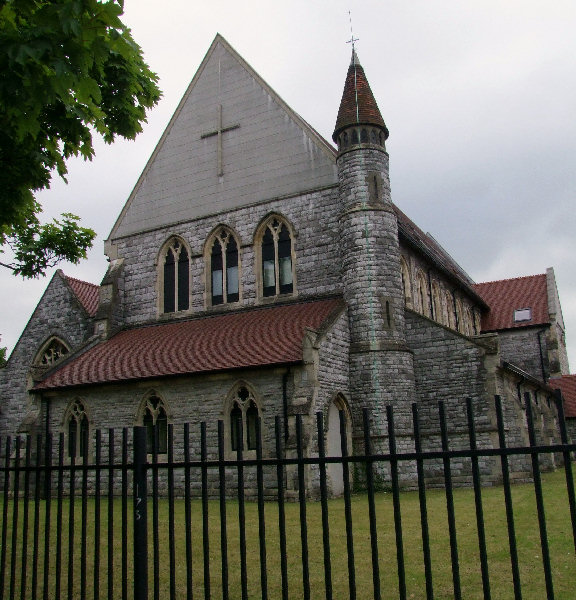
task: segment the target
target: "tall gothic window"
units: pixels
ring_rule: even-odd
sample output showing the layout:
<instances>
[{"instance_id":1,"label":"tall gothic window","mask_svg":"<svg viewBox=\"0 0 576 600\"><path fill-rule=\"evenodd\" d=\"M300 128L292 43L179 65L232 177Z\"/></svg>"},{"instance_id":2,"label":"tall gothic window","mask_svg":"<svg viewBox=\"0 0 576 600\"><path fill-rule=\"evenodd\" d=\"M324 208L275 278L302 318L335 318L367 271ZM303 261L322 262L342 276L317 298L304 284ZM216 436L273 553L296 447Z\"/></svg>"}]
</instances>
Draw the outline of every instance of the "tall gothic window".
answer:
<instances>
[{"instance_id":1,"label":"tall gothic window","mask_svg":"<svg viewBox=\"0 0 576 600\"><path fill-rule=\"evenodd\" d=\"M72 405L69 411L66 428L68 437L68 454L70 457L83 458L86 454L88 449L89 431L89 422L85 410L84 404L78 398Z\"/></svg>"},{"instance_id":2,"label":"tall gothic window","mask_svg":"<svg viewBox=\"0 0 576 600\"><path fill-rule=\"evenodd\" d=\"M405 301L407 306L411 307L412 303L411 281L408 266L403 256L401 258L401 270L403 290Z\"/></svg>"},{"instance_id":3,"label":"tall gothic window","mask_svg":"<svg viewBox=\"0 0 576 600\"><path fill-rule=\"evenodd\" d=\"M189 255L187 250L180 240L174 238L168 245L163 257L163 312L166 313L188 310L189 306L189 294L190 266Z\"/></svg>"},{"instance_id":4,"label":"tall gothic window","mask_svg":"<svg viewBox=\"0 0 576 600\"><path fill-rule=\"evenodd\" d=\"M292 240L288 226L277 218L271 218L265 226L261 242L262 294L265 297L275 296L281 294L291 294L294 290L294 269L292 253Z\"/></svg>"},{"instance_id":5,"label":"tall gothic window","mask_svg":"<svg viewBox=\"0 0 576 600\"><path fill-rule=\"evenodd\" d=\"M233 399L230 411L230 431L231 449L236 452L240 447L244 450L255 450L257 447L257 423L259 415L259 410L253 395L247 387L241 385L238 389Z\"/></svg>"},{"instance_id":6,"label":"tall gothic window","mask_svg":"<svg viewBox=\"0 0 576 600\"><path fill-rule=\"evenodd\" d=\"M59 338L53 338L40 352L35 362L39 365L44 366L49 366L55 363L69 353L69 349Z\"/></svg>"},{"instance_id":7,"label":"tall gothic window","mask_svg":"<svg viewBox=\"0 0 576 600\"><path fill-rule=\"evenodd\" d=\"M239 301L239 257L238 244L234 236L229 230L222 228L215 236L210 252L210 261L211 305L218 305Z\"/></svg>"},{"instance_id":8,"label":"tall gothic window","mask_svg":"<svg viewBox=\"0 0 576 600\"><path fill-rule=\"evenodd\" d=\"M416 280L417 292L417 298L421 314L429 317L430 311L429 299L428 292L428 285L426 277L422 271L418 271Z\"/></svg>"},{"instance_id":9,"label":"tall gothic window","mask_svg":"<svg viewBox=\"0 0 576 600\"><path fill-rule=\"evenodd\" d=\"M153 393L146 400L143 413L142 424L146 429L146 435L147 453L152 454L156 447L157 454L167 454L168 424L167 415L163 401Z\"/></svg>"}]
</instances>

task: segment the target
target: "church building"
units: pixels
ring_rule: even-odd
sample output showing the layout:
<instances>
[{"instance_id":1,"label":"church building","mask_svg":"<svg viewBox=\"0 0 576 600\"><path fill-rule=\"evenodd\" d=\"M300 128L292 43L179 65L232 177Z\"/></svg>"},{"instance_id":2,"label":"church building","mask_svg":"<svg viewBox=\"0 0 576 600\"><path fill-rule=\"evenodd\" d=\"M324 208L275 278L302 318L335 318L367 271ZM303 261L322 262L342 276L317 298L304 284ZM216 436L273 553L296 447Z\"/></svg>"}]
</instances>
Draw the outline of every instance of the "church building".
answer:
<instances>
[{"instance_id":1,"label":"church building","mask_svg":"<svg viewBox=\"0 0 576 600\"><path fill-rule=\"evenodd\" d=\"M55 273L0 376L0 435L65 433L67 455L92 456L96 430L146 425L150 442L157 435L159 455L166 453L168 424L174 424L176 455L182 456L182 423L190 423L192 455L199 455L199 424L205 421L210 456L215 458L218 421L223 421L226 456L233 457L240 446L246 457L255 456L257 420L261 417L263 456L275 456L275 418L280 416L286 453L294 452L296 415L301 415L306 456L318 454L315 413L325 414L327 454L340 455L340 416L349 434L350 452L363 452L362 411L367 407L374 450L387 452L386 406L393 406L398 450L413 449L412 404L418 402L425 448L439 449L438 401L445 401L451 447L467 447L466 398L472 398L479 446L489 447L497 442L494 395L502 396L509 445L528 443L525 402L530 398L541 443L559 440L554 388L569 373L562 313L553 272L477 285L431 235L425 233L392 201L386 143L389 133L355 51L348 69L340 105L334 98L335 129L330 143L294 112L220 35L216 36L104 244L110 265L99 286ZM337 468L329 472L332 493L342 490ZM512 465L519 477L530 470L525 456ZM498 480L498 465L485 461L485 477ZM434 465L427 474L434 482ZM307 474L313 488L314 472Z\"/></svg>"}]
</instances>

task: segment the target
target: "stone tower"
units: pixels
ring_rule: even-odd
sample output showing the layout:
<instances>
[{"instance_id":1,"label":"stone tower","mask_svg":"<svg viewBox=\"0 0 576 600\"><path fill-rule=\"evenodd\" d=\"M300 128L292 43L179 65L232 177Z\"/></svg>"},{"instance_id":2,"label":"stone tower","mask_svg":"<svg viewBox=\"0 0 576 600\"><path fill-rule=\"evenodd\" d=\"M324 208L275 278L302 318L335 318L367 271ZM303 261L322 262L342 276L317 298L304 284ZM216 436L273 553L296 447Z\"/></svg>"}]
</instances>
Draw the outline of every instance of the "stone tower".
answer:
<instances>
[{"instance_id":1,"label":"stone tower","mask_svg":"<svg viewBox=\"0 0 576 600\"><path fill-rule=\"evenodd\" d=\"M416 400L414 379L413 356L406 344L404 306L397 218L391 202L389 175L389 157L385 147L388 131L356 54L353 49L333 137L338 147L337 161L341 207L339 222L344 296L348 306L351 341L350 352L350 385L353 417L356 430L361 423L361 409L369 407L376 450L387 451L383 436L387 435L386 404L394 407L398 444L411 446L411 403Z\"/></svg>"}]
</instances>

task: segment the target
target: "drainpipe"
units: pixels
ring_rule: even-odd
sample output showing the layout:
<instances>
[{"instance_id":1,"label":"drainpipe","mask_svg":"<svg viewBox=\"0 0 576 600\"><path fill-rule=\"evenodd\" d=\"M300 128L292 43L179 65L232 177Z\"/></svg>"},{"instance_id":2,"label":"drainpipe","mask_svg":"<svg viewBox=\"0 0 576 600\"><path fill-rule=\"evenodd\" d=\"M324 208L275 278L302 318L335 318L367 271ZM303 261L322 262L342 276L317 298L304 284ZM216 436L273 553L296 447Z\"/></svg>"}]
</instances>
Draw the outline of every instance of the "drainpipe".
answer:
<instances>
[{"instance_id":1,"label":"drainpipe","mask_svg":"<svg viewBox=\"0 0 576 600\"><path fill-rule=\"evenodd\" d=\"M41 402L44 402L46 407L45 414L46 414L45 429L45 443L47 442L50 432L50 404L47 398L41 397Z\"/></svg>"},{"instance_id":2,"label":"drainpipe","mask_svg":"<svg viewBox=\"0 0 576 600\"><path fill-rule=\"evenodd\" d=\"M46 407L45 413L46 413L45 431L44 450L44 464L47 466L51 457L48 454L48 449L50 429L50 403L47 398L41 397L41 403L44 402ZM47 470L44 476L43 494L43 498L46 499L50 496L50 485L48 472ZM53 450L50 448L51 452Z\"/></svg>"},{"instance_id":3,"label":"drainpipe","mask_svg":"<svg viewBox=\"0 0 576 600\"><path fill-rule=\"evenodd\" d=\"M545 370L543 350L542 349L542 343L541 334L546 332L543 328L542 330L538 331L538 342L539 350L540 364L542 377L542 381L545 383L547 382L547 378Z\"/></svg>"},{"instance_id":4,"label":"drainpipe","mask_svg":"<svg viewBox=\"0 0 576 600\"><path fill-rule=\"evenodd\" d=\"M288 402L287 391L288 379L290 375L290 367L288 367L287 371L283 374L282 379L282 403L283 409L284 431L284 438L286 442L288 439Z\"/></svg>"}]
</instances>

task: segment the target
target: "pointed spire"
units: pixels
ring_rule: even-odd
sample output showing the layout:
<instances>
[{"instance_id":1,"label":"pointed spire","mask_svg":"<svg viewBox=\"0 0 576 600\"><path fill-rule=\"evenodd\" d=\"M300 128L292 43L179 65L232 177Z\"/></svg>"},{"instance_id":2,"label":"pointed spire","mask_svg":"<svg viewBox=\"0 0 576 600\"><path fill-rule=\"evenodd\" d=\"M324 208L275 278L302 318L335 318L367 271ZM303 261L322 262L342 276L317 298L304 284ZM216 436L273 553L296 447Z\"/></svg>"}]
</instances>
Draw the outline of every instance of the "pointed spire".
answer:
<instances>
[{"instance_id":1,"label":"pointed spire","mask_svg":"<svg viewBox=\"0 0 576 600\"><path fill-rule=\"evenodd\" d=\"M354 47L352 49L352 57L351 61L350 66L358 66L360 65L358 57Z\"/></svg>"},{"instance_id":2,"label":"pointed spire","mask_svg":"<svg viewBox=\"0 0 576 600\"><path fill-rule=\"evenodd\" d=\"M332 137L335 142L342 130L349 126L356 125L376 125L384 131L387 140L389 133L376 102L363 69L358 59L357 53L353 47L351 61L348 71L334 132Z\"/></svg>"}]
</instances>

